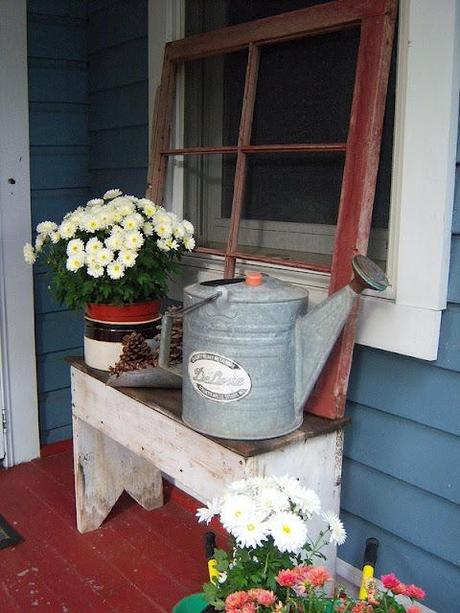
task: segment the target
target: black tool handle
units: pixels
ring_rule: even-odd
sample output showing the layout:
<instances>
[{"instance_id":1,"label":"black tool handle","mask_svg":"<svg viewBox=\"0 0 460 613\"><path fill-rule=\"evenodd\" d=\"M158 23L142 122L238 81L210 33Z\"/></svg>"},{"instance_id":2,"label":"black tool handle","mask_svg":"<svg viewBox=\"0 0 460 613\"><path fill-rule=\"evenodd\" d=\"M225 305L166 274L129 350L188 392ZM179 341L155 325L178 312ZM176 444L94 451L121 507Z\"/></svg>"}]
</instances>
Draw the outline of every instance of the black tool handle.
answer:
<instances>
[{"instance_id":1,"label":"black tool handle","mask_svg":"<svg viewBox=\"0 0 460 613\"><path fill-rule=\"evenodd\" d=\"M379 544L378 539L372 537L367 539L365 548L363 566L370 565L375 568L376 563Z\"/></svg>"},{"instance_id":2,"label":"black tool handle","mask_svg":"<svg viewBox=\"0 0 460 613\"><path fill-rule=\"evenodd\" d=\"M208 561L214 557L214 551L216 547L216 537L214 532L210 531L205 533L204 537L205 541L205 552L206 560L209 560Z\"/></svg>"}]
</instances>

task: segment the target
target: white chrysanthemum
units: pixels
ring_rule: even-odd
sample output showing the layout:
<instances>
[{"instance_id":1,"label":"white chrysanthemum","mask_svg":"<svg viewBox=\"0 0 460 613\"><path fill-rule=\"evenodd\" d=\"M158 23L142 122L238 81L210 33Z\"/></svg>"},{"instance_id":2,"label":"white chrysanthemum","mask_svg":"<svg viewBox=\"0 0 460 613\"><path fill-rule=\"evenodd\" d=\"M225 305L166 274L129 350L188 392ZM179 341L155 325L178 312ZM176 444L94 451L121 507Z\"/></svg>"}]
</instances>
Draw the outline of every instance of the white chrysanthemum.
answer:
<instances>
[{"instance_id":1,"label":"white chrysanthemum","mask_svg":"<svg viewBox=\"0 0 460 613\"><path fill-rule=\"evenodd\" d=\"M312 490L307 489L300 484L298 480L288 477L283 478L281 487L295 505L302 511L310 515L314 513L319 513L321 508L320 500L316 493Z\"/></svg>"},{"instance_id":2,"label":"white chrysanthemum","mask_svg":"<svg viewBox=\"0 0 460 613\"><path fill-rule=\"evenodd\" d=\"M164 239L167 246L170 250L178 250L179 246L179 245L178 241L172 238L167 238L169 239Z\"/></svg>"},{"instance_id":3,"label":"white chrysanthemum","mask_svg":"<svg viewBox=\"0 0 460 613\"><path fill-rule=\"evenodd\" d=\"M53 222L49 221L45 221L38 224L36 229L38 233L46 235L49 235L57 229L57 224Z\"/></svg>"},{"instance_id":4,"label":"white chrysanthemum","mask_svg":"<svg viewBox=\"0 0 460 613\"><path fill-rule=\"evenodd\" d=\"M112 233L109 237L105 239L105 244L107 247L113 251L119 250L123 248L124 244L123 235L122 233L113 233L112 231Z\"/></svg>"},{"instance_id":5,"label":"white chrysanthemum","mask_svg":"<svg viewBox=\"0 0 460 613\"><path fill-rule=\"evenodd\" d=\"M139 207L142 211L143 209L144 214L152 218L158 209L158 207L150 200L146 198L141 198L137 203L138 209Z\"/></svg>"},{"instance_id":6,"label":"white chrysanthemum","mask_svg":"<svg viewBox=\"0 0 460 613\"><path fill-rule=\"evenodd\" d=\"M298 552L305 543L307 538L307 528L305 522L297 515L291 512L280 512L273 516L269 523L270 525L270 531L273 538L275 546L282 552Z\"/></svg>"},{"instance_id":7,"label":"white chrysanthemum","mask_svg":"<svg viewBox=\"0 0 460 613\"><path fill-rule=\"evenodd\" d=\"M101 265L98 262L97 253L93 254L85 254L85 264L86 264L88 268L95 268Z\"/></svg>"},{"instance_id":8,"label":"white chrysanthemum","mask_svg":"<svg viewBox=\"0 0 460 613\"><path fill-rule=\"evenodd\" d=\"M87 214L82 217L80 225L82 229L90 233L93 233L99 229L99 220L96 214Z\"/></svg>"},{"instance_id":9,"label":"white chrysanthemum","mask_svg":"<svg viewBox=\"0 0 460 613\"><path fill-rule=\"evenodd\" d=\"M169 213L162 207L158 207L153 216L152 220L154 224L166 222L167 223L172 223L172 221Z\"/></svg>"},{"instance_id":10,"label":"white chrysanthemum","mask_svg":"<svg viewBox=\"0 0 460 613\"><path fill-rule=\"evenodd\" d=\"M145 236L150 236L153 234L154 230L152 223L148 222L145 222L142 226L142 230Z\"/></svg>"},{"instance_id":11,"label":"white chrysanthemum","mask_svg":"<svg viewBox=\"0 0 460 613\"><path fill-rule=\"evenodd\" d=\"M336 514L331 511L323 512L323 517L329 526L330 534L330 542L337 543L335 544L341 545L345 542L347 535L346 531L342 522Z\"/></svg>"},{"instance_id":12,"label":"white chrysanthemum","mask_svg":"<svg viewBox=\"0 0 460 613\"><path fill-rule=\"evenodd\" d=\"M182 223L177 223L173 228L173 235L178 239L182 239L184 238L186 234Z\"/></svg>"},{"instance_id":13,"label":"white chrysanthemum","mask_svg":"<svg viewBox=\"0 0 460 613\"><path fill-rule=\"evenodd\" d=\"M130 200L134 203L138 203L139 202L139 198L133 195L126 195L125 193L124 197Z\"/></svg>"},{"instance_id":14,"label":"white chrysanthemum","mask_svg":"<svg viewBox=\"0 0 460 613\"><path fill-rule=\"evenodd\" d=\"M277 512L289 510L290 506L289 497L277 488L268 486L269 487L261 487L258 496L258 505L261 511L267 514L273 511Z\"/></svg>"},{"instance_id":15,"label":"white chrysanthemum","mask_svg":"<svg viewBox=\"0 0 460 613\"><path fill-rule=\"evenodd\" d=\"M121 223L121 222L123 219L123 215L119 210L115 208L111 213L112 223L117 224Z\"/></svg>"},{"instance_id":16,"label":"white chrysanthemum","mask_svg":"<svg viewBox=\"0 0 460 613\"><path fill-rule=\"evenodd\" d=\"M103 196L104 201L105 200L111 200L122 195L122 191L120 189L116 188L115 189L111 189L105 192Z\"/></svg>"},{"instance_id":17,"label":"white chrysanthemum","mask_svg":"<svg viewBox=\"0 0 460 613\"><path fill-rule=\"evenodd\" d=\"M129 199L125 197L118 197L113 200L111 204L124 216L129 215L135 211L135 204Z\"/></svg>"},{"instance_id":18,"label":"white chrysanthemum","mask_svg":"<svg viewBox=\"0 0 460 613\"><path fill-rule=\"evenodd\" d=\"M91 208L95 206L100 206L104 204L104 200L101 198L96 198L89 200L86 205L86 207Z\"/></svg>"},{"instance_id":19,"label":"white chrysanthemum","mask_svg":"<svg viewBox=\"0 0 460 613\"><path fill-rule=\"evenodd\" d=\"M165 219L161 221L154 223L154 228L156 233L160 238L167 239L171 237L173 226L170 220Z\"/></svg>"},{"instance_id":20,"label":"white chrysanthemum","mask_svg":"<svg viewBox=\"0 0 460 613\"><path fill-rule=\"evenodd\" d=\"M111 230L111 234L114 235L119 234L123 234L124 232L123 228L119 225L114 225Z\"/></svg>"},{"instance_id":21,"label":"white chrysanthemum","mask_svg":"<svg viewBox=\"0 0 460 613\"><path fill-rule=\"evenodd\" d=\"M95 254L99 251L104 247L103 243L98 239L94 237L87 242L86 247L86 253L91 254Z\"/></svg>"},{"instance_id":22,"label":"white chrysanthemum","mask_svg":"<svg viewBox=\"0 0 460 613\"><path fill-rule=\"evenodd\" d=\"M99 278L103 276L105 271L104 267L101 265L96 264L92 266L88 266L87 270L87 274L93 277L94 278Z\"/></svg>"},{"instance_id":23,"label":"white chrysanthemum","mask_svg":"<svg viewBox=\"0 0 460 613\"><path fill-rule=\"evenodd\" d=\"M129 268L135 265L136 259L138 255L138 252L128 249L122 249L119 253L118 260L126 267L124 268Z\"/></svg>"},{"instance_id":24,"label":"white chrysanthemum","mask_svg":"<svg viewBox=\"0 0 460 613\"><path fill-rule=\"evenodd\" d=\"M24 246L23 251L24 259L26 263L31 265L35 263L36 259L36 255L33 247L30 243L26 243Z\"/></svg>"},{"instance_id":25,"label":"white chrysanthemum","mask_svg":"<svg viewBox=\"0 0 460 613\"><path fill-rule=\"evenodd\" d=\"M219 514L221 507L222 503L222 499L216 497L211 500L207 502L207 506L197 509L196 514L199 522L209 524L213 517Z\"/></svg>"},{"instance_id":26,"label":"white chrysanthemum","mask_svg":"<svg viewBox=\"0 0 460 613\"><path fill-rule=\"evenodd\" d=\"M124 218L122 222L122 226L127 230L138 230L143 223L144 219L142 215L138 213L132 213Z\"/></svg>"},{"instance_id":27,"label":"white chrysanthemum","mask_svg":"<svg viewBox=\"0 0 460 613\"><path fill-rule=\"evenodd\" d=\"M144 238L142 234L136 230L129 231L124 235L125 243L126 247L137 251L141 248L144 242Z\"/></svg>"},{"instance_id":28,"label":"white chrysanthemum","mask_svg":"<svg viewBox=\"0 0 460 613\"><path fill-rule=\"evenodd\" d=\"M167 241L164 239L158 239L156 243L159 249L166 252L170 251L170 247L167 245Z\"/></svg>"},{"instance_id":29,"label":"white chrysanthemum","mask_svg":"<svg viewBox=\"0 0 460 613\"><path fill-rule=\"evenodd\" d=\"M112 280L117 280L123 277L125 269L121 262L117 260L116 260L112 262L107 266L107 272L110 278L114 279Z\"/></svg>"},{"instance_id":30,"label":"white chrysanthemum","mask_svg":"<svg viewBox=\"0 0 460 613\"><path fill-rule=\"evenodd\" d=\"M84 266L85 262L85 257L84 253L80 253L73 255L69 256L66 263L66 267L69 271L74 272L75 272Z\"/></svg>"},{"instance_id":31,"label":"white chrysanthemum","mask_svg":"<svg viewBox=\"0 0 460 613\"><path fill-rule=\"evenodd\" d=\"M182 226L184 231L186 235L191 236L193 235L194 231L194 227L191 222L187 220L183 220L182 222Z\"/></svg>"},{"instance_id":32,"label":"white chrysanthemum","mask_svg":"<svg viewBox=\"0 0 460 613\"><path fill-rule=\"evenodd\" d=\"M46 241L46 236L40 234L36 237L35 241L35 245L34 246L37 253L41 251L42 248Z\"/></svg>"},{"instance_id":33,"label":"white chrysanthemum","mask_svg":"<svg viewBox=\"0 0 460 613\"><path fill-rule=\"evenodd\" d=\"M66 252L68 256L79 254L83 252L84 252L85 248L84 242L80 239L71 239L67 245Z\"/></svg>"},{"instance_id":34,"label":"white chrysanthemum","mask_svg":"<svg viewBox=\"0 0 460 613\"><path fill-rule=\"evenodd\" d=\"M101 248L103 249L99 249L96 253L96 259L98 264L102 266L105 266L111 262L114 258L114 253L112 250L105 248Z\"/></svg>"},{"instance_id":35,"label":"white chrysanthemum","mask_svg":"<svg viewBox=\"0 0 460 613\"><path fill-rule=\"evenodd\" d=\"M57 244L61 238L59 231L54 231L49 234L49 237L51 241L53 244Z\"/></svg>"},{"instance_id":36,"label":"white chrysanthemum","mask_svg":"<svg viewBox=\"0 0 460 613\"><path fill-rule=\"evenodd\" d=\"M183 239L183 243L186 250L191 251L195 248L195 239L192 237L187 236Z\"/></svg>"},{"instance_id":37,"label":"white chrysanthemum","mask_svg":"<svg viewBox=\"0 0 460 613\"><path fill-rule=\"evenodd\" d=\"M263 541L267 540L269 532L267 523L265 523L254 517L249 517L247 520L235 527L233 533L239 546L249 548L255 548L261 546Z\"/></svg>"},{"instance_id":38,"label":"white chrysanthemum","mask_svg":"<svg viewBox=\"0 0 460 613\"><path fill-rule=\"evenodd\" d=\"M252 489L249 479L242 479L233 482L227 486L226 490L234 494L250 494Z\"/></svg>"},{"instance_id":39,"label":"white chrysanthemum","mask_svg":"<svg viewBox=\"0 0 460 613\"><path fill-rule=\"evenodd\" d=\"M70 222L74 224L78 227L80 225L85 214L83 207L79 207L72 212L68 214L69 215L65 217L65 220Z\"/></svg>"},{"instance_id":40,"label":"white chrysanthemum","mask_svg":"<svg viewBox=\"0 0 460 613\"><path fill-rule=\"evenodd\" d=\"M105 228L110 225L114 222L114 214L111 207L106 206L101 209L97 214L98 223L101 229Z\"/></svg>"},{"instance_id":41,"label":"white chrysanthemum","mask_svg":"<svg viewBox=\"0 0 460 613\"><path fill-rule=\"evenodd\" d=\"M66 239L70 239L74 237L77 230L77 224L70 220L64 220L59 227L59 231L62 238Z\"/></svg>"},{"instance_id":42,"label":"white chrysanthemum","mask_svg":"<svg viewBox=\"0 0 460 613\"><path fill-rule=\"evenodd\" d=\"M221 510L221 522L226 529L234 535L233 529L243 522L257 516L257 509L254 500L249 496L241 494L242 495L232 495L225 498Z\"/></svg>"}]
</instances>

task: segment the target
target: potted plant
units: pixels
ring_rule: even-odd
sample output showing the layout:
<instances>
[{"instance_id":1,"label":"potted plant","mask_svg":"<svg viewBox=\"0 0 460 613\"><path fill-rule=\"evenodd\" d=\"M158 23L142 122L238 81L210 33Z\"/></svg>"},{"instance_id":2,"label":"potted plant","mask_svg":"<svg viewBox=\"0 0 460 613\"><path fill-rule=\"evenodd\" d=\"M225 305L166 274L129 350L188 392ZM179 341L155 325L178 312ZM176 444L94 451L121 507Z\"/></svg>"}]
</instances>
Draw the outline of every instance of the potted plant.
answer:
<instances>
[{"instance_id":1,"label":"potted plant","mask_svg":"<svg viewBox=\"0 0 460 613\"><path fill-rule=\"evenodd\" d=\"M319 498L315 492L304 487L293 477L249 478L233 483L225 490L222 498L215 499L196 512L200 521L208 523L217 518L230 535L230 551L216 549L214 553L218 577L203 586L204 598L216 610L224 610L231 613L420 613L420 609L414 604L414 599L423 599L426 593L416 585L405 585L392 574L383 576L381 584L371 579L366 586L367 593L366 600L357 600L348 596L340 586L334 592L331 585L332 577L324 566L318 565L317 560L326 559L321 549L329 542L342 545L347 536L341 520L333 512L323 512ZM324 523L318 532L318 524Z\"/></svg>"},{"instance_id":2,"label":"potted plant","mask_svg":"<svg viewBox=\"0 0 460 613\"><path fill-rule=\"evenodd\" d=\"M26 244L24 248L25 261L32 264L39 258L45 261L53 273L50 287L58 301L73 309L85 308L85 361L92 367L106 370L117 361L120 354L122 337L129 332L140 331L151 344L157 332L160 301L166 294L168 279L179 271L177 264L182 254L194 248L193 227L189 221L180 219L148 199L125 195L118 189L111 189L100 198L96 198L66 214L59 225L50 221L39 222L34 246Z\"/></svg>"}]
</instances>

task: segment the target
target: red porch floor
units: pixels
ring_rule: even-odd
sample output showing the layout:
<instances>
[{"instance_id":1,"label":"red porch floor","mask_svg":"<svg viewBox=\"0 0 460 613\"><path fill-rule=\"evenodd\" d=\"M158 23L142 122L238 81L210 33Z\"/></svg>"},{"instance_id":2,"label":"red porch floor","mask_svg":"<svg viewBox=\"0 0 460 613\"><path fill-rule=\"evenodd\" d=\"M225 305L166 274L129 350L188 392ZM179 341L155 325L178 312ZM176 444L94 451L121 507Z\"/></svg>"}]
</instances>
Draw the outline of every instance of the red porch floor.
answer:
<instances>
[{"instance_id":1,"label":"red porch floor","mask_svg":"<svg viewBox=\"0 0 460 613\"><path fill-rule=\"evenodd\" d=\"M197 524L191 504L180 504L181 497L167 487L165 492L166 504L160 509L148 513L124 494L102 527L97 531L83 535L78 533L75 526L72 456L69 451L21 465L9 470L0 470L0 513L24 536L24 543L0 551L0 613L49 611L70 612L170 612L174 603L187 594L198 591L206 577L206 566L203 553L203 535L207 528Z\"/></svg>"}]
</instances>

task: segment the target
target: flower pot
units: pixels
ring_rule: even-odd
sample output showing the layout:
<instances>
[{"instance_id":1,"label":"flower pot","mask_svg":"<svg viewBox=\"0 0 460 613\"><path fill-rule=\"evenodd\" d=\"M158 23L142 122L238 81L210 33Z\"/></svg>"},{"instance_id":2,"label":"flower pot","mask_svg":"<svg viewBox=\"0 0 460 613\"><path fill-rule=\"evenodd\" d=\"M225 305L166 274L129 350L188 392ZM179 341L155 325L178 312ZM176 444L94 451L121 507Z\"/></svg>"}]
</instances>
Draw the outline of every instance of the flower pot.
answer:
<instances>
[{"instance_id":1,"label":"flower pot","mask_svg":"<svg viewBox=\"0 0 460 613\"><path fill-rule=\"evenodd\" d=\"M122 350L122 340L124 336L133 332L140 332L153 349L156 345L155 336L159 333L161 320L160 311L160 301L149 301L124 305L102 304L87 304L85 310L84 351L85 361L87 365L93 368L106 371L118 361Z\"/></svg>"},{"instance_id":2,"label":"flower pot","mask_svg":"<svg viewBox=\"0 0 460 613\"><path fill-rule=\"evenodd\" d=\"M207 607L207 603L204 597L204 593L197 593L186 597L176 604L173 609L171 613L201 613Z\"/></svg>"}]
</instances>

